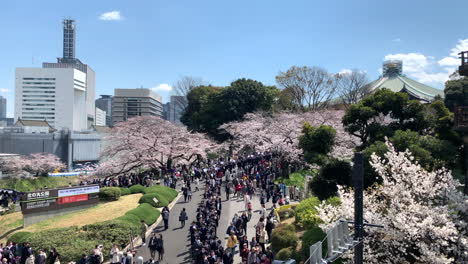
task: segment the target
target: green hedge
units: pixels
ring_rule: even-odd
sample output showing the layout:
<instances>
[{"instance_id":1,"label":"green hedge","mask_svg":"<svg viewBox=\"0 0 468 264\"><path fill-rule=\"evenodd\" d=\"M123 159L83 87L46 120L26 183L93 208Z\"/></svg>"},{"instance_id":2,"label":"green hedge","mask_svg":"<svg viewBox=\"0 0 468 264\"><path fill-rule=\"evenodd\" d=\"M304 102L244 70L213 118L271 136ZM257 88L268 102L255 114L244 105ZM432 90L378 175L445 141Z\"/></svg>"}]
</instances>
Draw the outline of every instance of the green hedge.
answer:
<instances>
[{"instance_id":1,"label":"green hedge","mask_svg":"<svg viewBox=\"0 0 468 264\"><path fill-rule=\"evenodd\" d=\"M168 201L171 201L177 197L178 193L176 190L168 187L159 185L156 185L151 187L145 188L144 192L145 194L152 193L159 193L163 195Z\"/></svg>"},{"instance_id":2,"label":"green hedge","mask_svg":"<svg viewBox=\"0 0 468 264\"><path fill-rule=\"evenodd\" d=\"M116 201L120 198L121 194L120 188L116 187L105 187L100 189L99 196L100 200L105 201Z\"/></svg>"},{"instance_id":3,"label":"green hedge","mask_svg":"<svg viewBox=\"0 0 468 264\"><path fill-rule=\"evenodd\" d=\"M22 231L15 233L8 239L8 241L22 243L27 241L29 236L33 233L30 232Z\"/></svg>"},{"instance_id":4,"label":"green hedge","mask_svg":"<svg viewBox=\"0 0 468 264\"><path fill-rule=\"evenodd\" d=\"M318 212L315 207L319 205L321 203L319 199L316 197L311 197L309 198L304 200L299 203L295 210L296 222L299 226L305 229L309 229L321 222L321 220L317 215Z\"/></svg>"},{"instance_id":5,"label":"green hedge","mask_svg":"<svg viewBox=\"0 0 468 264\"><path fill-rule=\"evenodd\" d=\"M290 247L295 248L296 248L298 238L295 231L296 231L294 225L281 225L274 229L272 233L271 246L274 252L278 252L282 249Z\"/></svg>"},{"instance_id":6,"label":"green hedge","mask_svg":"<svg viewBox=\"0 0 468 264\"><path fill-rule=\"evenodd\" d=\"M306 260L310 255L310 246L311 246L317 242L322 241L326 236L325 232L320 228L318 226L314 226L303 234L302 241L302 254L305 258ZM322 249L323 255L326 255L327 249L327 241L323 241L325 242L322 245Z\"/></svg>"},{"instance_id":7,"label":"green hedge","mask_svg":"<svg viewBox=\"0 0 468 264\"><path fill-rule=\"evenodd\" d=\"M143 220L149 225L153 224L156 221L159 216L160 212L154 207L149 204L145 203L143 203L138 206L138 207L127 212L125 215L133 215L138 216L139 220Z\"/></svg>"},{"instance_id":8,"label":"green hedge","mask_svg":"<svg viewBox=\"0 0 468 264\"><path fill-rule=\"evenodd\" d=\"M134 185L130 187L129 188L129 189L132 194L139 193L143 193L145 189L145 187L139 184L135 185Z\"/></svg>"},{"instance_id":9,"label":"green hedge","mask_svg":"<svg viewBox=\"0 0 468 264\"><path fill-rule=\"evenodd\" d=\"M129 188L119 187L121 194L121 196L123 196L132 194Z\"/></svg>"},{"instance_id":10,"label":"green hedge","mask_svg":"<svg viewBox=\"0 0 468 264\"><path fill-rule=\"evenodd\" d=\"M146 203L150 204L154 207L163 207L168 206L169 202L162 194L156 193L149 193L144 195L140 198L139 203ZM158 203L157 203L153 200L155 197L158 201Z\"/></svg>"}]
</instances>

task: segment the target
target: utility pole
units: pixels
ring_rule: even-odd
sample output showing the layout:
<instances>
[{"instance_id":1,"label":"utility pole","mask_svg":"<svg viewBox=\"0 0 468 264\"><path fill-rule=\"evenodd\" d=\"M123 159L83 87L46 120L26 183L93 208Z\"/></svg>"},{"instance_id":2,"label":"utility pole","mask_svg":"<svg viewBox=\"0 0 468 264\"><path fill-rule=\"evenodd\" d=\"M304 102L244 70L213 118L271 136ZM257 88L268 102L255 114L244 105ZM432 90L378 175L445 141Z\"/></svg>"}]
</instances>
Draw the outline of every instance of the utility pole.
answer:
<instances>
[{"instance_id":1,"label":"utility pole","mask_svg":"<svg viewBox=\"0 0 468 264\"><path fill-rule=\"evenodd\" d=\"M354 189L355 193L354 200L355 204L354 209L355 210L354 229L355 229L354 240L359 242L354 249L354 264L363 264L363 237L364 233L363 226L363 181L364 176L363 159L363 155L360 151L354 154L354 164L353 177Z\"/></svg>"}]
</instances>

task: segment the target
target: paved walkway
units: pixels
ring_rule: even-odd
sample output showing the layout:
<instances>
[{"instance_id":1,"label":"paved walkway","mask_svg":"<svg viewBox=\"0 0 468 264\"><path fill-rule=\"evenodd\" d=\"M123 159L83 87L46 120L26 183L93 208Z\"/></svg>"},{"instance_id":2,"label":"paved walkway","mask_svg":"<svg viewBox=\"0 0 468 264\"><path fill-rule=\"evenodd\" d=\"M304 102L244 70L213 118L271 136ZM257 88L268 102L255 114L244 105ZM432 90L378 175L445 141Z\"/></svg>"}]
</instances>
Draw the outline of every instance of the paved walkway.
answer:
<instances>
[{"instance_id":1,"label":"paved walkway","mask_svg":"<svg viewBox=\"0 0 468 264\"><path fill-rule=\"evenodd\" d=\"M191 263L189 227L191 222L195 220L198 204L201 202L204 190L201 190L193 193L192 201L186 203L182 196L170 211L169 225L169 229L164 232L164 226L162 221L158 224L154 230L157 234L162 234L164 242L164 248L165 250L164 259L161 263L168 264ZM228 201L225 200L226 197L223 189L222 196L222 210L218 230L218 238L227 242L226 230L235 213L240 214L245 210L243 199L232 198ZM249 242L255 234L255 230L254 226L259 221L261 208L260 201L258 196L254 196L252 200L253 208L252 220L248 224L248 229L247 231ZM137 256L142 256L145 262L150 258L150 253L147 245L137 248ZM186 208L188 219L184 228L181 228L178 218L182 208ZM240 254L236 254L234 264L241 263ZM147 242L150 240L147 237ZM271 202L268 204L271 206Z\"/></svg>"}]
</instances>

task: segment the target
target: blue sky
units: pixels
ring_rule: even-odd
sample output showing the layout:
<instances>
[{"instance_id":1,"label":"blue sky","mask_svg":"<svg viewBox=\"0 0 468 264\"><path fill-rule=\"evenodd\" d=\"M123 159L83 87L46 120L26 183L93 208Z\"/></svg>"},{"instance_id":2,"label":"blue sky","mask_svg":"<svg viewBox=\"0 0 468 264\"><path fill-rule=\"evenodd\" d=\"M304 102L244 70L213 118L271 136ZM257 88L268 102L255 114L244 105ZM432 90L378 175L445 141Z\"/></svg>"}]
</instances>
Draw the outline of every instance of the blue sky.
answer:
<instances>
[{"instance_id":1,"label":"blue sky","mask_svg":"<svg viewBox=\"0 0 468 264\"><path fill-rule=\"evenodd\" d=\"M275 84L275 75L293 65L321 66L332 73L354 68L367 71L370 80L378 77L382 62L386 58L404 59L404 70L407 75L441 89L449 72L453 71L457 62L454 55L458 49L468 49L467 14L468 0L404 0L383 1L369 0L286 1L266 0L140 0L136 1L120 0L41 1L33 0L1 0L0 8L0 95L7 97L9 117L13 115L14 83L14 67L39 67L43 61L53 62L62 54L61 39L62 34L61 19L72 18L77 21L77 57L95 70L97 77L97 94L113 94L113 88L159 87L158 91L166 101L171 92L166 90L182 76L194 76L214 85L228 85L231 81L242 77L255 79L270 85Z\"/></svg>"}]
</instances>

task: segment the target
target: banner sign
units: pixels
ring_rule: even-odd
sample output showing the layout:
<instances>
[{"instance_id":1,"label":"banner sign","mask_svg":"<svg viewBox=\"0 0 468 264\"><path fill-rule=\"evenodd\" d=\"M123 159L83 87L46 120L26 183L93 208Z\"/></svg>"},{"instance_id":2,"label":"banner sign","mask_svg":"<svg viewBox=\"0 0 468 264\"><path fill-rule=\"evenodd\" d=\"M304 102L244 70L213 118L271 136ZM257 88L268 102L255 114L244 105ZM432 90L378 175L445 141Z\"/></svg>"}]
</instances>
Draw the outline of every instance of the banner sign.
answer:
<instances>
[{"instance_id":1,"label":"banner sign","mask_svg":"<svg viewBox=\"0 0 468 264\"><path fill-rule=\"evenodd\" d=\"M58 192L58 197L63 197L68 196L79 195L83 194L98 193L100 189L101 188L97 185L93 186L88 186L76 188L60 190Z\"/></svg>"},{"instance_id":2,"label":"banner sign","mask_svg":"<svg viewBox=\"0 0 468 264\"><path fill-rule=\"evenodd\" d=\"M87 175L91 173L87 171L82 171L80 172L74 172L58 173L48 173L48 176L51 177L57 177L74 176Z\"/></svg>"},{"instance_id":3,"label":"banner sign","mask_svg":"<svg viewBox=\"0 0 468 264\"><path fill-rule=\"evenodd\" d=\"M88 194L83 194L79 195L63 197L58 198L58 204L74 203L75 202L87 201L88 199Z\"/></svg>"},{"instance_id":4,"label":"banner sign","mask_svg":"<svg viewBox=\"0 0 468 264\"><path fill-rule=\"evenodd\" d=\"M78 186L59 189L44 190L26 193L21 198L21 208L23 214L27 214L48 211L58 210L64 208L74 207L87 204L94 204L99 202L99 198L98 194L100 189L98 185L90 185L86 186Z\"/></svg>"}]
</instances>

